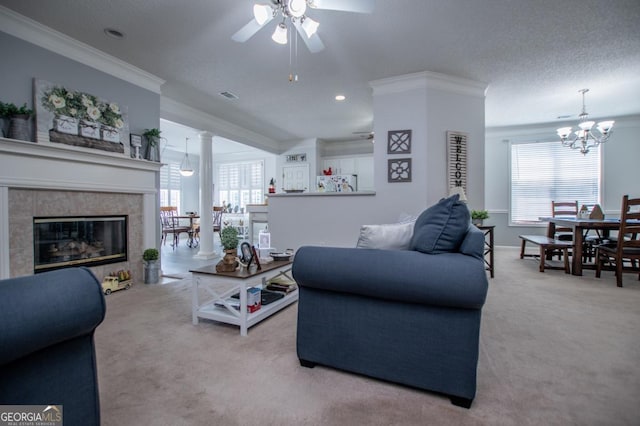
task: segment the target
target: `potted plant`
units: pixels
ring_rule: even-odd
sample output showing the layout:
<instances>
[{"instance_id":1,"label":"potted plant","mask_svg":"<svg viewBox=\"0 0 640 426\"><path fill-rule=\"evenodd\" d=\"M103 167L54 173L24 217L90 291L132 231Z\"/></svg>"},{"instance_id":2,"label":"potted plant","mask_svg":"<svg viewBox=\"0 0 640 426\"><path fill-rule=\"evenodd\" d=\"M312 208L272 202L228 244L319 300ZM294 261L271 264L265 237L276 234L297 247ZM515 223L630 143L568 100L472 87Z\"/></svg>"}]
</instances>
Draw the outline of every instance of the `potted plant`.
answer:
<instances>
[{"instance_id":1,"label":"potted plant","mask_svg":"<svg viewBox=\"0 0 640 426\"><path fill-rule=\"evenodd\" d=\"M8 104L4 104L6 103L0 101L0 136L5 137L9 136L8 135Z\"/></svg>"},{"instance_id":2,"label":"potted plant","mask_svg":"<svg viewBox=\"0 0 640 426\"><path fill-rule=\"evenodd\" d=\"M9 119L9 127L8 132L5 132L4 125L2 132L7 135L8 138L23 140L31 140L30 131L30 120L33 115L33 110L27 107L26 103L19 107L12 103L4 103L0 102L0 116L5 119Z\"/></svg>"},{"instance_id":3,"label":"potted plant","mask_svg":"<svg viewBox=\"0 0 640 426\"><path fill-rule=\"evenodd\" d=\"M482 226L483 224L483 220L489 218L489 215L487 210L473 210L472 209L471 214L472 223L477 226Z\"/></svg>"},{"instance_id":4,"label":"potted plant","mask_svg":"<svg viewBox=\"0 0 640 426\"><path fill-rule=\"evenodd\" d=\"M161 130L154 128L144 130L143 135L147 142L147 146L145 158L151 161L160 161L158 148L161 136Z\"/></svg>"},{"instance_id":5,"label":"potted plant","mask_svg":"<svg viewBox=\"0 0 640 426\"><path fill-rule=\"evenodd\" d=\"M236 228L232 226L228 226L223 228L220 234L221 241L225 254L223 258L216 266L216 270L219 272L231 272L235 270L238 265L237 259L238 236L238 232Z\"/></svg>"},{"instance_id":6,"label":"potted plant","mask_svg":"<svg viewBox=\"0 0 640 426\"><path fill-rule=\"evenodd\" d=\"M159 251L154 248L148 248L143 251L144 271L144 284L154 284L158 283L159 279L159 266L158 268Z\"/></svg>"}]
</instances>

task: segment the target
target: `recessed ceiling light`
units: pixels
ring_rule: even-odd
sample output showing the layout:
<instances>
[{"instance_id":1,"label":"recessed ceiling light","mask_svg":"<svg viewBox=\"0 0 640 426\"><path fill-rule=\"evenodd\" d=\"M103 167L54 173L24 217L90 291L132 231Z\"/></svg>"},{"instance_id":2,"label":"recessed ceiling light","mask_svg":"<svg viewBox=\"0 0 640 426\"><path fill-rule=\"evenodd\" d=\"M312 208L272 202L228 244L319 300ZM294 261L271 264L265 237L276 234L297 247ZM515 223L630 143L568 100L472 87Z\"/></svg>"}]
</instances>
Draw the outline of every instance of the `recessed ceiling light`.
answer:
<instances>
[{"instance_id":1,"label":"recessed ceiling light","mask_svg":"<svg viewBox=\"0 0 640 426\"><path fill-rule=\"evenodd\" d=\"M336 95L335 98L336 101L344 101L346 98L346 96L344 95Z\"/></svg>"},{"instance_id":2,"label":"recessed ceiling light","mask_svg":"<svg viewBox=\"0 0 640 426\"><path fill-rule=\"evenodd\" d=\"M105 27L104 32L107 36L117 39L121 39L124 38L124 33L121 32L121 31L111 28L106 28Z\"/></svg>"}]
</instances>

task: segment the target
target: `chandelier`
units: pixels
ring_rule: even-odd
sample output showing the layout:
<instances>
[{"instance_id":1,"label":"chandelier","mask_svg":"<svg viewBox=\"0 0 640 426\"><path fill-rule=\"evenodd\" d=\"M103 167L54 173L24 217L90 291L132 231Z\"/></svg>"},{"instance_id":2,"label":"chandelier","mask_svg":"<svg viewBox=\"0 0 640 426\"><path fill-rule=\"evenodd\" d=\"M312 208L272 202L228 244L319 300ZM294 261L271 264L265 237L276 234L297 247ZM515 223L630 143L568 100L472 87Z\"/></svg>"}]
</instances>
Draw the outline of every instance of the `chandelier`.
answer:
<instances>
[{"instance_id":1,"label":"chandelier","mask_svg":"<svg viewBox=\"0 0 640 426\"><path fill-rule=\"evenodd\" d=\"M614 120L602 121L596 124L598 128L594 129L595 122L588 120L588 115L585 104L585 95L590 89L582 89L578 91L582 94L582 111L579 117L578 129L574 132L572 127L565 127L557 129L557 133L563 145L572 149L579 149L582 154L586 155L591 148L597 147L608 140L614 123Z\"/></svg>"},{"instance_id":2,"label":"chandelier","mask_svg":"<svg viewBox=\"0 0 640 426\"><path fill-rule=\"evenodd\" d=\"M261 26L270 20L277 17L279 13L282 15L282 21L276 28L272 35L272 40L283 45L288 43L288 29L286 23L287 17L293 25L302 29L308 38L312 37L316 33L319 23L305 15L307 7L307 0L288 0L274 1L272 0L272 4L255 4L253 8L254 16L257 23Z\"/></svg>"}]
</instances>

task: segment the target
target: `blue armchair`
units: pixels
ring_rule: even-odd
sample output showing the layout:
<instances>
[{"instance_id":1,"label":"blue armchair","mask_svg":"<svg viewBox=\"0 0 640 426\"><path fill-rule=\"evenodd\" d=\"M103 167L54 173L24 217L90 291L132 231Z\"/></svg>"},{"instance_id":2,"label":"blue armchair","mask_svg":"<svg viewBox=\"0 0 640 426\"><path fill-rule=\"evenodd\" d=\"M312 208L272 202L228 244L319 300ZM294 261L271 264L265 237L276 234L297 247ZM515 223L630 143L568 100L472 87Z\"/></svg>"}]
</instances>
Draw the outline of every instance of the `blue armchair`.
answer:
<instances>
[{"instance_id":1,"label":"blue armchair","mask_svg":"<svg viewBox=\"0 0 640 426\"><path fill-rule=\"evenodd\" d=\"M105 303L101 285L89 269L83 268L70 268L40 274L8 279L0 281L0 405L63 405L63 424L76 425L100 425L100 414L96 361L93 337L95 328L103 321L105 314Z\"/></svg>"},{"instance_id":2,"label":"blue armchair","mask_svg":"<svg viewBox=\"0 0 640 426\"><path fill-rule=\"evenodd\" d=\"M475 396L481 313L486 297L488 284L483 260L484 234L463 218L450 248L442 251L442 240L425 251L425 235L418 230L426 221L418 219L410 250L315 247L311 246L301 247L296 254L292 271L299 288L297 343L297 353L302 366L311 367L319 364L448 395L454 405L469 408Z\"/></svg>"}]
</instances>

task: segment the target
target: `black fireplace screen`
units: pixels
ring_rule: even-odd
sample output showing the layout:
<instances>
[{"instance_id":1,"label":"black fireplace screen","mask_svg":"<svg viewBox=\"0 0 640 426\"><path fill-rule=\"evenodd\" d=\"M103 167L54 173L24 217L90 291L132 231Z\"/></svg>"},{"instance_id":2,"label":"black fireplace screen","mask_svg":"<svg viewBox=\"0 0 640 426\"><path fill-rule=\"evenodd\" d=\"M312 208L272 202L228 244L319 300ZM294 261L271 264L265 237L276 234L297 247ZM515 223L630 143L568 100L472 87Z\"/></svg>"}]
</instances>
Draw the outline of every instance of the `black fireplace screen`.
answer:
<instances>
[{"instance_id":1,"label":"black fireplace screen","mask_svg":"<svg viewBox=\"0 0 640 426\"><path fill-rule=\"evenodd\" d=\"M92 266L127 261L127 216L86 216L82 217L34 217L34 273L73 266Z\"/></svg>"}]
</instances>

